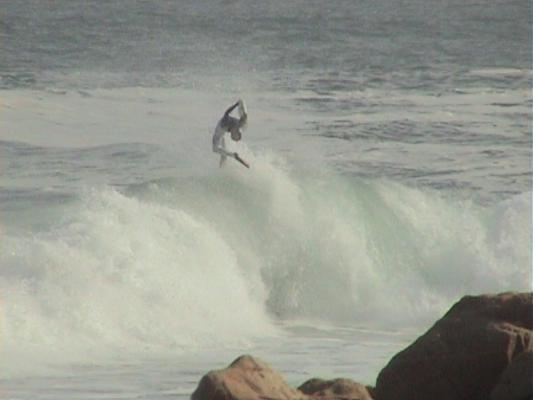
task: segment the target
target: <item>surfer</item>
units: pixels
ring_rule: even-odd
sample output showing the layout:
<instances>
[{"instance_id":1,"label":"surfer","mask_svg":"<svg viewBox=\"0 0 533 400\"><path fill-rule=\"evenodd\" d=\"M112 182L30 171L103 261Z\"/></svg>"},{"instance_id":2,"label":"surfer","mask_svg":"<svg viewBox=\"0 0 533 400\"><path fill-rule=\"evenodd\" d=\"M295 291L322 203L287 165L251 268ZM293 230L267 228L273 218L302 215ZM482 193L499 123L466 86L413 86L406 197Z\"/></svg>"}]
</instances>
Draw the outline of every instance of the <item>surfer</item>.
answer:
<instances>
[{"instance_id":1,"label":"surfer","mask_svg":"<svg viewBox=\"0 0 533 400\"><path fill-rule=\"evenodd\" d=\"M232 157L249 169L249 165L235 152L228 152L226 149L224 136L226 132L230 132L232 140L237 141L241 140L242 134L241 129L245 127L247 120L247 114L245 105L243 101L241 99L227 109L222 117L218 122L212 139L213 151L221 155L220 162L220 168L223 165L227 157ZM238 107L239 119L231 116L231 112Z\"/></svg>"}]
</instances>

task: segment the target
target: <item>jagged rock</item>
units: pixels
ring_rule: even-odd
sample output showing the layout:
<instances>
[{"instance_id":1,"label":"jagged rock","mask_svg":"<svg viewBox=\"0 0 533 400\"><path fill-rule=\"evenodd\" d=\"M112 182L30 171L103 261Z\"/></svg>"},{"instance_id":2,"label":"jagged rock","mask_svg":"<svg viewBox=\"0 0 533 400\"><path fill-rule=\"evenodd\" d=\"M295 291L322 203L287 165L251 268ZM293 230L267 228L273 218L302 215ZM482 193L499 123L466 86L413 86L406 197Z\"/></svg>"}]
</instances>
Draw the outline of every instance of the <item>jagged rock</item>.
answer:
<instances>
[{"instance_id":1,"label":"jagged rock","mask_svg":"<svg viewBox=\"0 0 533 400\"><path fill-rule=\"evenodd\" d=\"M325 399L354 400L372 400L368 388L361 384L349 379L345 379L341 378L332 380L326 380L314 378L302 384L298 389L303 393L318 399L324 398Z\"/></svg>"},{"instance_id":2,"label":"jagged rock","mask_svg":"<svg viewBox=\"0 0 533 400\"><path fill-rule=\"evenodd\" d=\"M533 399L533 351L527 351L517 356L506 369L500 377L498 383L491 393L490 400L528 400Z\"/></svg>"},{"instance_id":3,"label":"jagged rock","mask_svg":"<svg viewBox=\"0 0 533 400\"><path fill-rule=\"evenodd\" d=\"M228 368L210 372L202 378L196 390L191 396L192 400L266 400L270 399L281 400L292 400L306 398L301 392L289 386L278 372L274 370L267 364L261 360L248 355L244 355L236 359Z\"/></svg>"},{"instance_id":4,"label":"jagged rock","mask_svg":"<svg viewBox=\"0 0 533 400\"><path fill-rule=\"evenodd\" d=\"M516 357L532 348L533 306L533 293L505 293L498 295L468 296L463 298L449 310L447 314L426 333L404 350L393 357L389 363L380 373L377 380L374 396L378 400L487 400L503 372Z\"/></svg>"}]
</instances>

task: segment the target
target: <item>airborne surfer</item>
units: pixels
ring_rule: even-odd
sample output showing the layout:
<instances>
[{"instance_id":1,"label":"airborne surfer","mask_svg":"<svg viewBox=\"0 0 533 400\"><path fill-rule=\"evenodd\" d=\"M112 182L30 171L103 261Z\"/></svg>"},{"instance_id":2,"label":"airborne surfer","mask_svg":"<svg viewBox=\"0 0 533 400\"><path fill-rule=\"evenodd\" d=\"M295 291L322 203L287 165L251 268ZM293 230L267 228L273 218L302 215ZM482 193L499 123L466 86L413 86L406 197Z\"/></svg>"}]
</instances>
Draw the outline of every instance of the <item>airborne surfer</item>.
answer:
<instances>
[{"instance_id":1,"label":"airborne surfer","mask_svg":"<svg viewBox=\"0 0 533 400\"><path fill-rule=\"evenodd\" d=\"M245 126L247 121L247 114L245 105L243 101L241 99L227 109L222 117L218 122L212 139L213 151L221 155L220 162L220 168L223 165L227 157L232 157L248 168L250 166L235 152L228 152L226 149L224 136L226 132L230 132L232 140L237 141L241 140L242 134L241 128L242 130ZM231 116L231 112L238 107L239 119Z\"/></svg>"}]
</instances>

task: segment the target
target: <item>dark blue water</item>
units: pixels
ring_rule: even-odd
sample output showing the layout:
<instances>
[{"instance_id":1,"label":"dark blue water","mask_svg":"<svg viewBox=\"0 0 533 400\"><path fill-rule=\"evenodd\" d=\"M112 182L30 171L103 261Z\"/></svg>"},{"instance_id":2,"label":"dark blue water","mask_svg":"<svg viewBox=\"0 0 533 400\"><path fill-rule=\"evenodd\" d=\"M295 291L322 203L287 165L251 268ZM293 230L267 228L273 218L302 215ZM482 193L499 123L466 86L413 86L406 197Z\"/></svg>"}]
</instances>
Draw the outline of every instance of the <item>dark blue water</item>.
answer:
<instances>
[{"instance_id":1,"label":"dark blue water","mask_svg":"<svg viewBox=\"0 0 533 400\"><path fill-rule=\"evenodd\" d=\"M367 87L435 88L447 89L478 82L478 78L464 77L464 71L481 68L531 68L530 26L531 6L530 1L396 1L380 0L308 2L212 1L45 1L35 0L22 2L2 1L0 17L0 67L1 87L81 86L85 87L146 85L174 87L202 81L205 75L230 76L237 74L255 75L264 85L291 90L309 88L319 91L335 89L350 90ZM488 78L489 84L499 87L527 87L527 79L510 80Z\"/></svg>"}]
</instances>

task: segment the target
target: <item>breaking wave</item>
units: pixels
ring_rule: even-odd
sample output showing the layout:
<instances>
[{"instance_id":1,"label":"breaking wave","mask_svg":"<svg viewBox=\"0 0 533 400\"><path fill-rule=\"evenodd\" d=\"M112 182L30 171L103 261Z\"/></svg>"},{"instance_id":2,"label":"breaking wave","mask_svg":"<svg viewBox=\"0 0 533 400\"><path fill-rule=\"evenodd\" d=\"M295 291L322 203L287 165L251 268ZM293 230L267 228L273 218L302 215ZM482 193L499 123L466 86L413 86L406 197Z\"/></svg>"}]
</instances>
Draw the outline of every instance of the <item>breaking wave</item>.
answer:
<instances>
[{"instance_id":1,"label":"breaking wave","mask_svg":"<svg viewBox=\"0 0 533 400\"><path fill-rule=\"evenodd\" d=\"M32 235L4 234L0 256L0 290L2 294L4 348L15 353L23 348L89 351L96 349L178 349L240 344L259 336L280 334L276 321L298 319L336 323L400 327L433 319L462 294L527 289L530 284L530 194L522 194L489 207L447 196L446 193L406 186L387 181L365 180L325 172L314 174L293 170L272 155L252 158L253 168L248 171L233 165L210 174L166 179L131 185L122 190L102 186L81 191L53 225Z\"/></svg>"}]
</instances>

